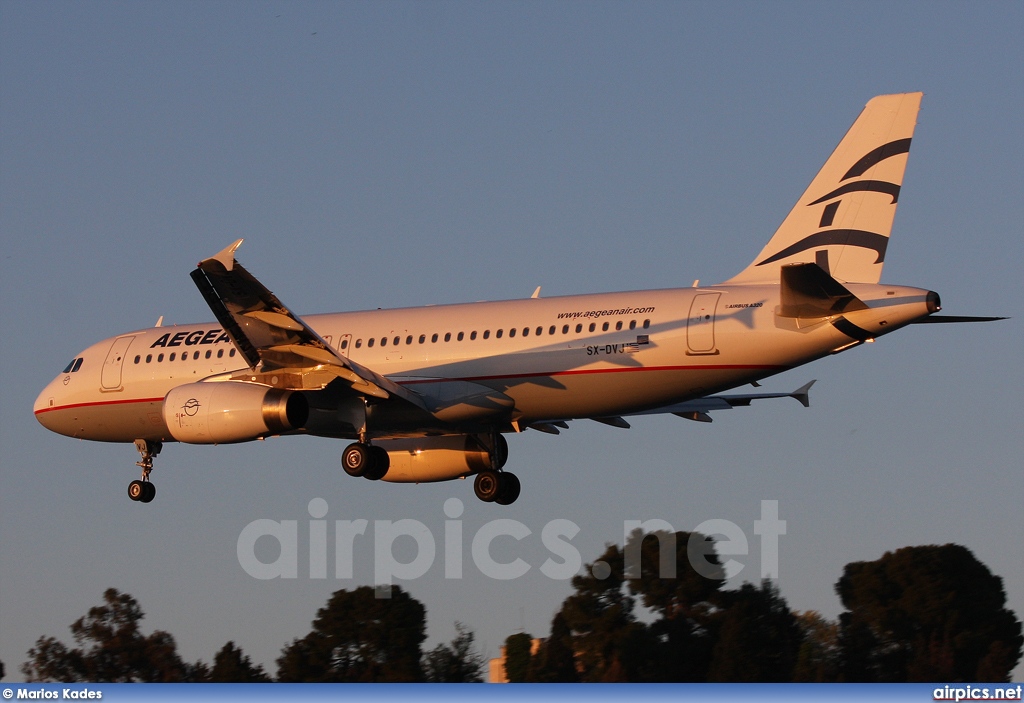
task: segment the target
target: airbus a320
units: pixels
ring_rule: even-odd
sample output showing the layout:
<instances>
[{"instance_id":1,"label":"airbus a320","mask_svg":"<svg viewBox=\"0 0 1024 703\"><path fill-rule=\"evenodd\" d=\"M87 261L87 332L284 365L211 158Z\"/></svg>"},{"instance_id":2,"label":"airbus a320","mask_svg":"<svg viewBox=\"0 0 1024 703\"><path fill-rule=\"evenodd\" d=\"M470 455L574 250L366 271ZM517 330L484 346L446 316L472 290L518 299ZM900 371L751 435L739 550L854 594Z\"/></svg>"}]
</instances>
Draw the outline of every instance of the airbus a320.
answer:
<instances>
[{"instance_id":1,"label":"airbus a320","mask_svg":"<svg viewBox=\"0 0 1024 703\"><path fill-rule=\"evenodd\" d=\"M520 479L506 469L509 436L529 429L556 434L581 418L628 429L628 417L664 413L708 423L712 412L750 404L753 400L792 397L807 407L810 382L792 392L722 393L827 356L842 352L914 323L981 321L1001 318L936 316L941 299L928 289L879 283L922 94L909 93L872 98L763 250L737 275L719 285L411 308L297 316L234 258L241 239L199 264L190 274L217 321L137 330L97 342L78 354L39 395L33 411L43 427L65 436L105 442L133 442L140 455L141 477L128 487L130 499L148 504L156 494L149 475L164 443L227 444L301 433L352 441L341 454L342 469L351 476L391 482L420 483L474 477L474 493L483 501L512 504L520 494Z\"/></svg>"}]
</instances>

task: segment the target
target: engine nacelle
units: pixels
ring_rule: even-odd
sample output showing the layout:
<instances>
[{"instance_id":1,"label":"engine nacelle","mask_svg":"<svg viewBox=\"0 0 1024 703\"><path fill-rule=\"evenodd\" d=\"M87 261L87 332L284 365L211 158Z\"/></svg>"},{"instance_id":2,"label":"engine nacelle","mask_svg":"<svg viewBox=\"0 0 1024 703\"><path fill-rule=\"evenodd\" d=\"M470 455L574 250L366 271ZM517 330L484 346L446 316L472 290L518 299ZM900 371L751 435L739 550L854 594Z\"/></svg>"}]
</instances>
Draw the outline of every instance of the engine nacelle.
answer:
<instances>
[{"instance_id":1,"label":"engine nacelle","mask_svg":"<svg viewBox=\"0 0 1024 703\"><path fill-rule=\"evenodd\" d=\"M171 390L164 399L163 413L165 422L175 440L188 443L205 444L243 442L303 427L309 413L308 403L301 393L236 381L219 382L199 382L179 386Z\"/></svg>"},{"instance_id":2,"label":"engine nacelle","mask_svg":"<svg viewBox=\"0 0 1024 703\"><path fill-rule=\"evenodd\" d=\"M390 468L381 480L389 482L412 483L439 482L468 476L491 466L490 455L486 448L471 435L457 435L455 436L427 437L408 439L381 440L373 443L387 451L390 459Z\"/></svg>"}]
</instances>

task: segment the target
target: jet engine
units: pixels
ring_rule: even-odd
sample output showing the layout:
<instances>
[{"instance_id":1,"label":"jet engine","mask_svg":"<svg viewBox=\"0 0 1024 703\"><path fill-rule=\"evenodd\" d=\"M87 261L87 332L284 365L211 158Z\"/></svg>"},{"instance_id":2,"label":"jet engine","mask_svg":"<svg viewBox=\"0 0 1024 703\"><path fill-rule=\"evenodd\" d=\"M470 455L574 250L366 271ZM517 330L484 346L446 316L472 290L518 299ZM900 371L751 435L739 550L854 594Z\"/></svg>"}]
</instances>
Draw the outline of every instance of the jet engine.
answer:
<instances>
[{"instance_id":1,"label":"jet engine","mask_svg":"<svg viewBox=\"0 0 1024 703\"><path fill-rule=\"evenodd\" d=\"M171 390L164 399L163 412L165 422L172 436L178 441L199 444L213 444L249 441L299 428L305 424L309 414L308 402L301 393L255 384L233 381L218 382L200 382L182 385Z\"/></svg>"},{"instance_id":2,"label":"jet engine","mask_svg":"<svg viewBox=\"0 0 1024 703\"><path fill-rule=\"evenodd\" d=\"M374 444L384 449L389 455L390 467L381 480L389 482L404 483L436 482L461 478L491 468L490 453L478 439L471 435L456 435L454 436L428 437L408 439L378 440ZM507 455L507 446L500 434L499 461L501 464Z\"/></svg>"}]
</instances>

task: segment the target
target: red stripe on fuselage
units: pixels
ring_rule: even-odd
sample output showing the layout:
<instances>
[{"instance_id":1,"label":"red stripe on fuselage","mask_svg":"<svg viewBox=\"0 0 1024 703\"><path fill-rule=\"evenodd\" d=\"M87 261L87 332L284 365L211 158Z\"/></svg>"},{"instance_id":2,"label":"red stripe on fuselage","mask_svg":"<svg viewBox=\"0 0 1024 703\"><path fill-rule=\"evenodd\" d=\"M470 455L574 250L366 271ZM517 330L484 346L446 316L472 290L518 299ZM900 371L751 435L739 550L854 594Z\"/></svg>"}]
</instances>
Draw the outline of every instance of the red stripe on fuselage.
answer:
<instances>
[{"instance_id":1,"label":"red stripe on fuselage","mask_svg":"<svg viewBox=\"0 0 1024 703\"><path fill-rule=\"evenodd\" d=\"M161 402L165 399L162 396L155 398L129 399L123 399L107 401L99 401L80 403L49 407L35 411L35 415L58 410L63 410L86 407L91 407L135 403L142 403Z\"/></svg>"}]
</instances>

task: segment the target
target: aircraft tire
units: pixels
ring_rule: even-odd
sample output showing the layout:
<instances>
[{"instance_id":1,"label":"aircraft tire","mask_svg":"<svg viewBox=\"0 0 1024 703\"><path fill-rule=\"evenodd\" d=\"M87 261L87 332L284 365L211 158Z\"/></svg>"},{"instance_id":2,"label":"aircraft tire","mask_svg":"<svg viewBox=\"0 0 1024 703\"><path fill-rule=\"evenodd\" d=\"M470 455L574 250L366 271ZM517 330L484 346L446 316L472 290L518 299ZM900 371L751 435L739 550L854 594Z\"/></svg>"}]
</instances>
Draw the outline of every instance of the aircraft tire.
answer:
<instances>
[{"instance_id":1,"label":"aircraft tire","mask_svg":"<svg viewBox=\"0 0 1024 703\"><path fill-rule=\"evenodd\" d=\"M143 500L143 499L146 494L146 488L145 490L146 482L139 480L134 480L129 485L128 490L128 494L131 500L138 502Z\"/></svg>"},{"instance_id":2,"label":"aircraft tire","mask_svg":"<svg viewBox=\"0 0 1024 703\"><path fill-rule=\"evenodd\" d=\"M474 484L474 491L478 499L484 502L494 502L500 493L501 481L498 473L489 469L478 472Z\"/></svg>"},{"instance_id":3,"label":"aircraft tire","mask_svg":"<svg viewBox=\"0 0 1024 703\"><path fill-rule=\"evenodd\" d=\"M156 493L156 489L154 484L150 482L143 482L144 490L142 497L140 498L140 502L145 503L150 503L155 497Z\"/></svg>"},{"instance_id":4,"label":"aircraft tire","mask_svg":"<svg viewBox=\"0 0 1024 703\"><path fill-rule=\"evenodd\" d=\"M370 480L379 480L386 475L390 467L390 458L386 450L378 446L371 446L370 450L372 462L372 466L364 472L364 477Z\"/></svg>"},{"instance_id":5,"label":"aircraft tire","mask_svg":"<svg viewBox=\"0 0 1024 703\"><path fill-rule=\"evenodd\" d=\"M521 483L516 475L508 472L502 472L499 476L499 489L498 496L495 498L495 502L501 505L509 505L515 502L520 495L521 487Z\"/></svg>"},{"instance_id":6,"label":"aircraft tire","mask_svg":"<svg viewBox=\"0 0 1024 703\"><path fill-rule=\"evenodd\" d=\"M348 475L355 477L360 477L365 475L372 467L374 457L369 446L362 443L356 442L348 446L344 451L342 457L342 464L343 468Z\"/></svg>"}]
</instances>

